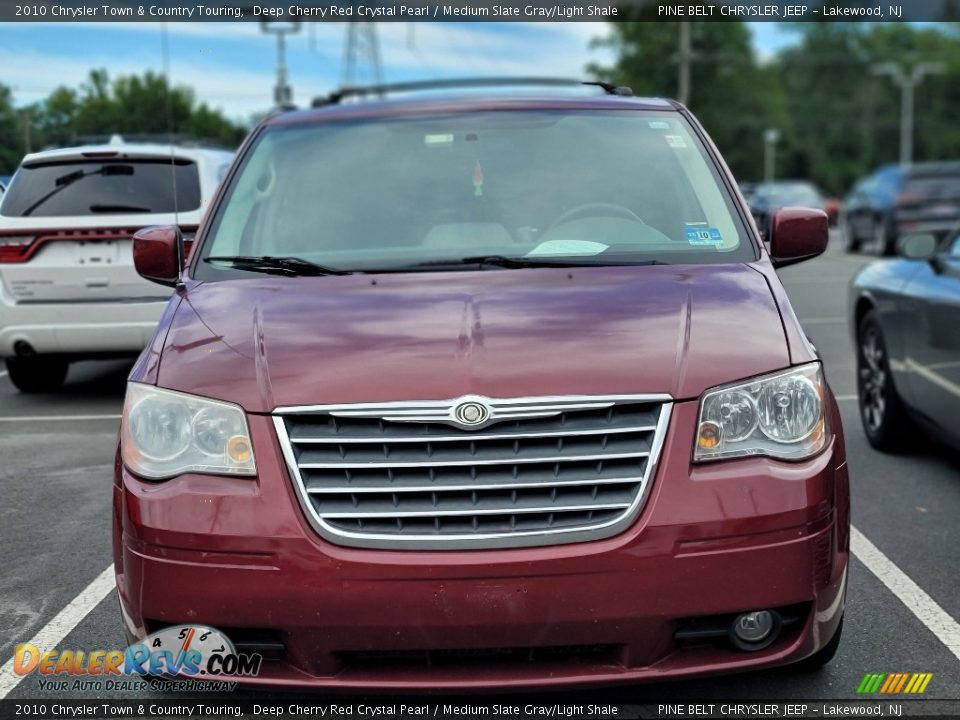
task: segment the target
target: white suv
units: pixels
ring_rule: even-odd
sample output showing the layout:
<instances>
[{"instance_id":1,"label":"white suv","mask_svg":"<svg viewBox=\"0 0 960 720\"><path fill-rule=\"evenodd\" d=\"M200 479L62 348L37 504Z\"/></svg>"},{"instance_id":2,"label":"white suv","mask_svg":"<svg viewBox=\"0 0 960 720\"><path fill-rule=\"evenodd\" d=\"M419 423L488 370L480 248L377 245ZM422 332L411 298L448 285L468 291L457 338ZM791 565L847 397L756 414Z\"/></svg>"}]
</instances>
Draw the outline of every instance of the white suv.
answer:
<instances>
[{"instance_id":1,"label":"white suv","mask_svg":"<svg viewBox=\"0 0 960 720\"><path fill-rule=\"evenodd\" d=\"M147 345L170 291L141 278L133 267L131 235L142 226L180 224L188 243L234 154L226 151L149 144L116 143L52 150L26 155L0 202L0 357L4 357L11 381L23 392L55 391L63 383L71 360L136 355Z\"/></svg>"}]
</instances>

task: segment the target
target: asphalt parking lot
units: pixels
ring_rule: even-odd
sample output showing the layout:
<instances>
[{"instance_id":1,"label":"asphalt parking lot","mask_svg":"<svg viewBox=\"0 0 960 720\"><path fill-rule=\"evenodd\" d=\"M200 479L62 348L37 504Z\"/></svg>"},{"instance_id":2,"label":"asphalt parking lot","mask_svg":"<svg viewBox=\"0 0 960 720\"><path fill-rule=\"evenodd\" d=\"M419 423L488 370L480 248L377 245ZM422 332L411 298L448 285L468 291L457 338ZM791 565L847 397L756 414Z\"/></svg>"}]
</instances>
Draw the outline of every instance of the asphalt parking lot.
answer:
<instances>
[{"instance_id":1,"label":"asphalt parking lot","mask_svg":"<svg viewBox=\"0 0 960 720\"><path fill-rule=\"evenodd\" d=\"M857 413L854 360L846 318L846 284L859 267L875 258L846 255L835 237L826 256L781 272L796 311L824 359L827 375L842 408L853 495L854 551L843 640L837 658L822 671L810 675L783 670L741 676L575 693L557 693L554 702L602 701L640 703L674 700L803 700L856 698L856 688L866 673L925 672L934 674L924 696L931 699L960 699L960 522L960 459L955 452L932 444L895 458L872 451L863 435ZM75 364L62 393L46 396L20 396L0 371L0 477L4 500L0 507L0 543L4 549L0 591L0 698L135 698L127 692L64 693L41 690L34 675L18 683L10 662L15 646L39 635L51 648L124 648L117 603L112 591L110 533L111 469L128 362Z\"/></svg>"}]
</instances>

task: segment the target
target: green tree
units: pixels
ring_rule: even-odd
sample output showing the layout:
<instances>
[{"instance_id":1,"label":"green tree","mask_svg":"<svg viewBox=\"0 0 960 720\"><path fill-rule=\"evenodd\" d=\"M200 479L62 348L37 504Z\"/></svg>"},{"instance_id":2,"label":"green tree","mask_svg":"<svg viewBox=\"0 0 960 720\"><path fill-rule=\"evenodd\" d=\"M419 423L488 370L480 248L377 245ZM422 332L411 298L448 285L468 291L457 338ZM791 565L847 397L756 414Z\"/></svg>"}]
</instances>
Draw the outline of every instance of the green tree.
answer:
<instances>
[{"instance_id":1,"label":"green tree","mask_svg":"<svg viewBox=\"0 0 960 720\"><path fill-rule=\"evenodd\" d=\"M169 133L184 135L233 147L239 143L247 132L246 128L225 118L221 113L204 104L197 104L192 89L183 86L169 87L164 76L149 71L141 76L121 76L111 81L106 69L92 70L88 79L77 91L64 87L57 88L37 109L36 124L42 142L50 144L63 144L80 141L85 137L118 134L132 136L153 135L161 137Z\"/></svg>"},{"instance_id":2,"label":"green tree","mask_svg":"<svg viewBox=\"0 0 960 720\"><path fill-rule=\"evenodd\" d=\"M22 143L21 120L13 106L12 93L8 87L0 84L0 174L6 174L12 172L16 167L22 154Z\"/></svg>"},{"instance_id":3,"label":"green tree","mask_svg":"<svg viewBox=\"0 0 960 720\"><path fill-rule=\"evenodd\" d=\"M39 135L45 143L58 145L67 143L75 133L76 116L78 111L78 102L76 92L63 86L53 91L44 102L39 105L34 111L35 125Z\"/></svg>"},{"instance_id":4,"label":"green tree","mask_svg":"<svg viewBox=\"0 0 960 720\"><path fill-rule=\"evenodd\" d=\"M945 31L943 27L920 27L907 24L855 23L809 23L795 26L801 42L781 53L775 63L794 129L783 169L792 175L809 176L833 193L845 193L856 179L879 165L899 161L900 91L889 78L875 74L880 63L896 62L908 72L919 62L942 62L945 74L929 76L915 89L914 161L960 159L960 128L955 121L960 114L960 88L955 80L960 73L960 38L955 29Z\"/></svg>"}]
</instances>

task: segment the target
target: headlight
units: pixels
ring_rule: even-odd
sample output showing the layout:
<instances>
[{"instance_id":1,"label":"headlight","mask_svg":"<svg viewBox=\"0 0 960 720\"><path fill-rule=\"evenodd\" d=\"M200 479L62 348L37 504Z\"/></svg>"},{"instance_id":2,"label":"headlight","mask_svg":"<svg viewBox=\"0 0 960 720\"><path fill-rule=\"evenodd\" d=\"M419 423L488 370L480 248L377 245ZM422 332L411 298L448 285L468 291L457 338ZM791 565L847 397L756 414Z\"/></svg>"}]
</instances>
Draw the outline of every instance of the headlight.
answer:
<instances>
[{"instance_id":1,"label":"headlight","mask_svg":"<svg viewBox=\"0 0 960 720\"><path fill-rule=\"evenodd\" d=\"M244 475L255 475L256 467L246 418L242 409L235 405L130 382L127 388L121 431L121 450L124 464L136 474L153 479L167 478L187 472Z\"/></svg>"},{"instance_id":2,"label":"headlight","mask_svg":"<svg viewBox=\"0 0 960 720\"><path fill-rule=\"evenodd\" d=\"M825 411L826 386L819 363L812 363L791 370L708 391L701 400L694 462L729 457L760 455L793 460L809 457L824 448L829 438L829 427Z\"/></svg>"}]
</instances>

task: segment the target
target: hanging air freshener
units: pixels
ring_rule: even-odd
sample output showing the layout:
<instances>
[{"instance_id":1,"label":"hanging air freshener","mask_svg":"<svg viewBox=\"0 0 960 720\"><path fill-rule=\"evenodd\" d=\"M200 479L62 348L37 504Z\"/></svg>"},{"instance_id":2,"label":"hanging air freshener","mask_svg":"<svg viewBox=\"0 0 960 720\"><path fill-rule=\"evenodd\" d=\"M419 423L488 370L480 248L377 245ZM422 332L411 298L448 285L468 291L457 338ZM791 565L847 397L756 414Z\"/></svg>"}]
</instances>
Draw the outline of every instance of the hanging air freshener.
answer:
<instances>
[{"instance_id":1,"label":"hanging air freshener","mask_svg":"<svg viewBox=\"0 0 960 720\"><path fill-rule=\"evenodd\" d=\"M473 177L474 193L475 197L481 197L483 194L483 184L484 180L481 166L479 160L477 160L474 168Z\"/></svg>"}]
</instances>

